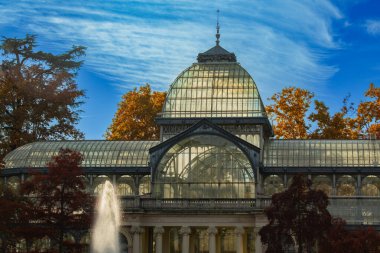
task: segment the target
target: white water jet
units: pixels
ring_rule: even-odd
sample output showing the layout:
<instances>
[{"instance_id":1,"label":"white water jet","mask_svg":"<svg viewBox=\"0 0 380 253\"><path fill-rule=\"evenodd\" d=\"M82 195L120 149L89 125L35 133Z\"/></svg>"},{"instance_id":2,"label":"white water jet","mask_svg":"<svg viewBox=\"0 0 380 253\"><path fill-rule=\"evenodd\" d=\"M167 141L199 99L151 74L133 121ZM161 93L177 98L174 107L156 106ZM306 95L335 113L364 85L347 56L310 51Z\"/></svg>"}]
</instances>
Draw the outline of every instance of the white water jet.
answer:
<instances>
[{"instance_id":1,"label":"white water jet","mask_svg":"<svg viewBox=\"0 0 380 253\"><path fill-rule=\"evenodd\" d=\"M91 253L120 253L119 236L120 214L119 204L113 185L108 181L106 181L100 194L98 198L97 215L94 226L93 230L91 248L92 248Z\"/></svg>"}]
</instances>

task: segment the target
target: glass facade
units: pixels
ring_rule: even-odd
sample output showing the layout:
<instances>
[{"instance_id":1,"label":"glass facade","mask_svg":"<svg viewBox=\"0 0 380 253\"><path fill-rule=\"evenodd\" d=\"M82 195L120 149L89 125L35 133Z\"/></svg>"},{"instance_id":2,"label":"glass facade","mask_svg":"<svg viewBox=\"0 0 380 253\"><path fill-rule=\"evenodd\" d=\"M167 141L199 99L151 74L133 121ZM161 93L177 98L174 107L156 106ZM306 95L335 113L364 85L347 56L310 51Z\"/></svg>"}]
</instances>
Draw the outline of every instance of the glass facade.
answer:
<instances>
[{"instance_id":1,"label":"glass facade","mask_svg":"<svg viewBox=\"0 0 380 253\"><path fill-rule=\"evenodd\" d=\"M244 153L233 144L227 140L217 136L207 135L196 135L183 140L175 144L165 155L161 160L160 164L157 169L154 182L155 196L166 198L254 198L254 178L253 169Z\"/></svg>"},{"instance_id":2,"label":"glass facade","mask_svg":"<svg viewBox=\"0 0 380 253\"><path fill-rule=\"evenodd\" d=\"M270 196L276 193L280 192L284 190L284 185L283 180L280 176L276 175L268 175L264 180L264 194L268 196Z\"/></svg>"},{"instance_id":3,"label":"glass facade","mask_svg":"<svg viewBox=\"0 0 380 253\"><path fill-rule=\"evenodd\" d=\"M264 146L264 166L271 167L376 167L380 166L380 142L373 140L268 140Z\"/></svg>"},{"instance_id":4,"label":"glass facade","mask_svg":"<svg viewBox=\"0 0 380 253\"><path fill-rule=\"evenodd\" d=\"M51 157L58 154L59 151L62 147L81 152L84 157L82 164L85 167L139 167L148 166L149 156L149 149L159 143L155 141L55 141L46 141L44 142L36 142L25 145L9 153L5 158L6 168L18 168L41 167L46 167L47 163L51 161Z\"/></svg>"},{"instance_id":5,"label":"glass facade","mask_svg":"<svg viewBox=\"0 0 380 253\"><path fill-rule=\"evenodd\" d=\"M252 117L265 116L265 110L263 105L256 85L248 72L237 63L204 63L202 64L196 63L179 75L171 86L166 99L161 116L164 118L190 118L194 117L198 118L229 117Z\"/></svg>"}]
</instances>

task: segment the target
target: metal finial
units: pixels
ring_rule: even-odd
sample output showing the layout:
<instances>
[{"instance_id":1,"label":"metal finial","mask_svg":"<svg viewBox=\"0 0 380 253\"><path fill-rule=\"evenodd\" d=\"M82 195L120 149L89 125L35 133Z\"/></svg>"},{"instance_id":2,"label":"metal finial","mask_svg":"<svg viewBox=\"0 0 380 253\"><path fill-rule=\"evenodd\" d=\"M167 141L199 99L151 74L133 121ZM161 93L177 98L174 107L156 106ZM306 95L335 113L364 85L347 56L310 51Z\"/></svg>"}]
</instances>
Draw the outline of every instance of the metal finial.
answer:
<instances>
[{"instance_id":1,"label":"metal finial","mask_svg":"<svg viewBox=\"0 0 380 253\"><path fill-rule=\"evenodd\" d=\"M219 21L219 8L217 11L217 23L216 30L217 28L216 39L216 45L219 45L220 41L219 38L220 40L219 28L220 30Z\"/></svg>"}]
</instances>

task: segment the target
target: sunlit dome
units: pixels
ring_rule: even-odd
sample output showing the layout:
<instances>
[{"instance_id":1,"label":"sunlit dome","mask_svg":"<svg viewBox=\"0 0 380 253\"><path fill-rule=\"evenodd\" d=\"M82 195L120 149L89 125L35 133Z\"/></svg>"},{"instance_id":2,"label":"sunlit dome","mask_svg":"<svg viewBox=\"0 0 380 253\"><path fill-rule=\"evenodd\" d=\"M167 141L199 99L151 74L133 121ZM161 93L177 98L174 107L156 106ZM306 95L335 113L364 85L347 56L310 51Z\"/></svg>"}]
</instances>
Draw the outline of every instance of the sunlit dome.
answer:
<instances>
[{"instance_id":1,"label":"sunlit dome","mask_svg":"<svg viewBox=\"0 0 380 253\"><path fill-rule=\"evenodd\" d=\"M198 55L198 61L181 73L171 85L163 109L161 116L163 118L199 118L232 117L261 117L266 116L264 107L256 85L254 81L247 71L237 62L234 54L229 52L217 44L216 46L205 52Z\"/></svg>"}]
</instances>

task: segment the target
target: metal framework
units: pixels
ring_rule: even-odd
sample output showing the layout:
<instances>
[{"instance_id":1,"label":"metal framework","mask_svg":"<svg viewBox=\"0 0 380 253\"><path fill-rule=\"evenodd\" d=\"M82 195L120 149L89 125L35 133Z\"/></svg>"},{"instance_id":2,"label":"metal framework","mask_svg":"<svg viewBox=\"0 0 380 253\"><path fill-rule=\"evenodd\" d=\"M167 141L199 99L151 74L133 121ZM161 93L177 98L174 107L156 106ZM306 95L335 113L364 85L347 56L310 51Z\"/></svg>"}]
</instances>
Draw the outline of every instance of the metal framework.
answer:
<instances>
[{"instance_id":1,"label":"metal framework","mask_svg":"<svg viewBox=\"0 0 380 253\"><path fill-rule=\"evenodd\" d=\"M179 75L170 88L160 117L165 118L194 118L235 117L262 117L266 115L264 107L257 88L252 78L245 69L240 66L240 64L234 62L216 63L195 63Z\"/></svg>"},{"instance_id":2,"label":"metal framework","mask_svg":"<svg viewBox=\"0 0 380 253\"><path fill-rule=\"evenodd\" d=\"M149 160L149 148L160 143L155 141L43 141L41 142L36 142L25 145L9 153L5 158L5 168L9 169L32 168L46 168L48 162L51 160L52 156L57 155L60 149L65 148L81 152L84 157L82 164L83 167L88 168L108 168L112 167L117 168L140 167L147 167Z\"/></svg>"},{"instance_id":3,"label":"metal framework","mask_svg":"<svg viewBox=\"0 0 380 253\"><path fill-rule=\"evenodd\" d=\"M367 168L375 168L380 166L380 142L375 140L276 140L270 139L265 143L264 150L264 167L275 168L275 167L286 168L290 168L294 167L299 168L310 168L321 167L336 168L337 172L341 168L356 168L360 167Z\"/></svg>"}]
</instances>

